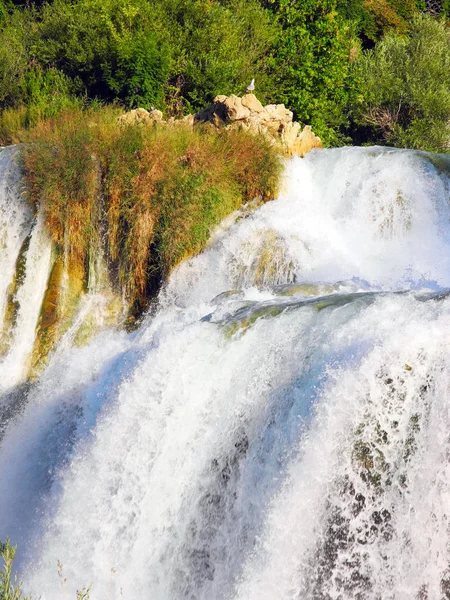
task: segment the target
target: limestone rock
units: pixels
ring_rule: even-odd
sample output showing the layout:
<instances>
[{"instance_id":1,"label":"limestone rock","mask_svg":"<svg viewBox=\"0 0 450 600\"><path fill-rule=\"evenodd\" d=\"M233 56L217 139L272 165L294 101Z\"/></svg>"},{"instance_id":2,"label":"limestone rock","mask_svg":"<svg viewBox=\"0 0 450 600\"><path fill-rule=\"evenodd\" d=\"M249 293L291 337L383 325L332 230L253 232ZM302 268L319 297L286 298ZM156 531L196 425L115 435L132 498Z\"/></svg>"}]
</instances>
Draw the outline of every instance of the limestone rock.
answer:
<instances>
[{"instance_id":1,"label":"limestone rock","mask_svg":"<svg viewBox=\"0 0 450 600\"><path fill-rule=\"evenodd\" d=\"M300 133L301 125L297 122L289 121L291 122L286 123L282 129L280 133L281 140L283 144L286 148L291 148L295 143L296 139Z\"/></svg>"},{"instance_id":2,"label":"limestone rock","mask_svg":"<svg viewBox=\"0 0 450 600\"><path fill-rule=\"evenodd\" d=\"M163 115L162 111L155 109L154 110L148 113L148 118L153 121L160 121L163 119Z\"/></svg>"},{"instance_id":3,"label":"limestone rock","mask_svg":"<svg viewBox=\"0 0 450 600\"><path fill-rule=\"evenodd\" d=\"M223 103L226 108L226 116L228 121L234 121L246 119L250 116L250 109L243 105L242 100L239 96L231 95L224 100Z\"/></svg>"},{"instance_id":4,"label":"limestone rock","mask_svg":"<svg viewBox=\"0 0 450 600\"><path fill-rule=\"evenodd\" d=\"M302 157L311 150L315 148L323 148L322 143L319 137L315 135L312 130L310 125L304 127L303 131L297 137L289 148L289 154L297 154Z\"/></svg>"},{"instance_id":5,"label":"limestone rock","mask_svg":"<svg viewBox=\"0 0 450 600\"><path fill-rule=\"evenodd\" d=\"M194 116L194 123L207 123L216 128L239 128L250 131L257 135L261 135L273 143L277 143L282 151L289 155L298 154L302 156L312 148L322 147L320 139L312 133L311 128L307 125L302 132L300 123L293 121L293 113L282 104L274 104L263 106L254 94L247 94L240 98L234 95L229 96L221 95L216 96L213 104Z\"/></svg>"},{"instance_id":6,"label":"limestone rock","mask_svg":"<svg viewBox=\"0 0 450 600\"><path fill-rule=\"evenodd\" d=\"M163 116L162 112L158 110L154 110L150 112L143 108L137 108L126 113L118 117L118 122L122 125L132 125L158 122L162 120Z\"/></svg>"},{"instance_id":7,"label":"limestone rock","mask_svg":"<svg viewBox=\"0 0 450 600\"><path fill-rule=\"evenodd\" d=\"M285 123L283 121L271 119L264 122L264 125L271 134L277 137L280 137L284 127L285 127Z\"/></svg>"},{"instance_id":8,"label":"limestone rock","mask_svg":"<svg viewBox=\"0 0 450 600\"><path fill-rule=\"evenodd\" d=\"M240 97L233 94L229 96L223 95L216 96L212 105L205 108L196 115L188 115L180 119L170 118L164 121L162 112L158 110L149 112L142 108L135 109L119 117L118 121L122 124L155 124L190 127L200 124L215 129L227 128L231 129L236 128L243 129L262 136L271 143L276 144L287 155L297 154L302 157L313 148L322 148L321 139L313 133L310 126L305 126L302 131L300 123L293 121L293 113L282 104L274 104L263 106L254 94L246 94Z\"/></svg>"},{"instance_id":9,"label":"limestone rock","mask_svg":"<svg viewBox=\"0 0 450 600\"><path fill-rule=\"evenodd\" d=\"M242 97L241 101L243 106L249 109L250 111L258 114L263 112L264 108L260 102L254 94L247 94Z\"/></svg>"},{"instance_id":10,"label":"limestone rock","mask_svg":"<svg viewBox=\"0 0 450 600\"><path fill-rule=\"evenodd\" d=\"M293 112L285 108L284 104L279 104L277 105L267 105L265 108L266 113L268 113L270 120L275 120L286 123L293 120Z\"/></svg>"}]
</instances>

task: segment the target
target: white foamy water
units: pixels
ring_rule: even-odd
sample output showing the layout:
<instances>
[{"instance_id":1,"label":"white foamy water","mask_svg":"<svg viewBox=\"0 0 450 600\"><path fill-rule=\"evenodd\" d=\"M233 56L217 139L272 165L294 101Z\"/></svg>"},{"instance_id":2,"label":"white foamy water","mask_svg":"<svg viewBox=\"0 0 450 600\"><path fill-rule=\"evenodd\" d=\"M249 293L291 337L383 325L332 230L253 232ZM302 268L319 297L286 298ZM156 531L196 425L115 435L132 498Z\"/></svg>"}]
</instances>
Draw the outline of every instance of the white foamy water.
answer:
<instances>
[{"instance_id":1,"label":"white foamy water","mask_svg":"<svg viewBox=\"0 0 450 600\"><path fill-rule=\"evenodd\" d=\"M28 390L28 404L7 425L0 449L0 539L10 536L19 546L19 567L27 591L46 600L74 597L77 589L92 584L91 599L306 600L431 600L450 597L448 530L450 506L450 402L450 297L449 180L441 170L446 159L412 152L357 148L315 152L287 163L282 197L219 231L207 251L182 265L172 276L155 311L134 334L106 331L84 348L71 348L67 338L38 382ZM58 578L57 561L63 563L64 590Z\"/></svg>"},{"instance_id":2,"label":"white foamy water","mask_svg":"<svg viewBox=\"0 0 450 600\"><path fill-rule=\"evenodd\" d=\"M50 272L51 264L51 242L45 230L42 215L39 214L33 227L25 261L25 274L23 282L17 291L15 299L18 305L16 322L11 333L13 340L10 350L3 359L0 359L0 392L9 389L23 379L29 367L28 362L35 338L38 319Z\"/></svg>"},{"instance_id":3,"label":"white foamy water","mask_svg":"<svg viewBox=\"0 0 450 600\"><path fill-rule=\"evenodd\" d=\"M30 231L33 219L31 211L24 201L20 201L21 188L20 171L16 163L17 154L16 147L0 148L0 325L3 320L8 288L14 275L16 261L22 244Z\"/></svg>"}]
</instances>

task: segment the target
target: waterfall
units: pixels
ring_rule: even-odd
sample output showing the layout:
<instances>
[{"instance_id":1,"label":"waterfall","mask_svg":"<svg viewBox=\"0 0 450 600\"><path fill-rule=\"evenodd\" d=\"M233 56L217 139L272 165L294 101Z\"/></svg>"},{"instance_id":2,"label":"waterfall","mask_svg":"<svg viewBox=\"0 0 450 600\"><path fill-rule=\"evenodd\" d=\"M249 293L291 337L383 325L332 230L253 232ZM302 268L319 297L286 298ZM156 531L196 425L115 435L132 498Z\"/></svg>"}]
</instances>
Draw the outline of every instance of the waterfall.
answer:
<instances>
[{"instance_id":1,"label":"waterfall","mask_svg":"<svg viewBox=\"0 0 450 600\"><path fill-rule=\"evenodd\" d=\"M3 322L8 288L13 278L17 258L22 245L31 228L32 216L30 208L23 202L17 201L20 194L20 171L15 160L17 155L15 146L7 148L0 148L0 322Z\"/></svg>"},{"instance_id":2,"label":"waterfall","mask_svg":"<svg viewBox=\"0 0 450 600\"><path fill-rule=\"evenodd\" d=\"M25 259L23 282L18 289L15 298L18 308L16 318L16 322L11 325L11 346L5 357L0 362L0 390L9 389L22 380L25 373L35 337L35 330L48 280L51 264L51 244L45 231L42 216L38 215L31 232L30 240Z\"/></svg>"},{"instance_id":3,"label":"waterfall","mask_svg":"<svg viewBox=\"0 0 450 600\"><path fill-rule=\"evenodd\" d=\"M75 591L92 584L91 599L213 600L351 600L431 600L450 597L450 548L447 540L450 515L450 342L450 159L444 156L382 148L347 148L318 151L287 161L281 197L254 210L236 213L215 232L206 251L178 266L137 332L105 329L81 348L65 336L37 382L10 389L0 402L9 402L16 391L22 407L0 429L0 536L18 544L18 566L27 592L45 600L75 597ZM25 228L1 259L13 266L26 232ZM48 279L48 265L33 271Z\"/></svg>"}]
</instances>

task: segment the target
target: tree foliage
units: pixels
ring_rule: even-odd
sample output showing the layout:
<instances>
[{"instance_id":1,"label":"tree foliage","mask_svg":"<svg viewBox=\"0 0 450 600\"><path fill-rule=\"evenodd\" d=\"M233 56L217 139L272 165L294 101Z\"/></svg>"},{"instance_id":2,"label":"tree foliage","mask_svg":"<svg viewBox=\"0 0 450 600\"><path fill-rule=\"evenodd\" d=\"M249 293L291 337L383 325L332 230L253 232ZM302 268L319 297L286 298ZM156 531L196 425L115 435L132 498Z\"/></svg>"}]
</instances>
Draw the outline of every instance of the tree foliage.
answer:
<instances>
[{"instance_id":1,"label":"tree foliage","mask_svg":"<svg viewBox=\"0 0 450 600\"><path fill-rule=\"evenodd\" d=\"M358 110L357 120L365 129L366 139L380 143L437 151L448 151L450 143L450 30L444 22L426 16L416 17L407 36L400 36L390 33L376 47L373 51L361 56L360 61L363 101Z\"/></svg>"},{"instance_id":2,"label":"tree foliage","mask_svg":"<svg viewBox=\"0 0 450 600\"><path fill-rule=\"evenodd\" d=\"M53 4L45 5L41 13L35 37L34 52L44 66L55 66L71 78L92 97L97 97L108 101L118 99L128 106L134 106L161 103L163 99L163 87L168 75L170 56L169 49L164 41L158 38L153 25L151 5L143 1L81 0L70 4L62 0L56 0Z\"/></svg>"},{"instance_id":3,"label":"tree foliage","mask_svg":"<svg viewBox=\"0 0 450 600\"><path fill-rule=\"evenodd\" d=\"M389 31L395 31L398 33L404 33L408 30L408 25L420 8L424 9L423 0L338 0L338 9L341 14L355 23L358 32L362 39L365 46L370 47L380 39Z\"/></svg>"},{"instance_id":4,"label":"tree foliage","mask_svg":"<svg viewBox=\"0 0 450 600\"><path fill-rule=\"evenodd\" d=\"M9 51L0 60L0 87L4 78L4 92L0 91L0 102L5 106L13 105L22 99L17 85L29 66L36 63L45 68L56 68L72 79L79 93L108 102L116 100L129 107L155 105L181 111L201 108L219 93L241 92L256 69L264 71L263 60L274 38L274 28L267 13L256 0L227 0L221 3L207 0L75 0L55 0L38 10L30 7L14 13L0 29L0 44ZM29 22L27 33L17 24Z\"/></svg>"},{"instance_id":5,"label":"tree foliage","mask_svg":"<svg viewBox=\"0 0 450 600\"><path fill-rule=\"evenodd\" d=\"M273 55L273 78L275 82L274 95L292 109L300 120L306 123L311 123L314 129L328 145L340 142L340 130L346 123L346 107L355 91L355 80L351 64L359 51L359 44L351 23L338 14L336 0L307 0L301 3L290 2L289 0L269 0L281 29Z\"/></svg>"},{"instance_id":6,"label":"tree foliage","mask_svg":"<svg viewBox=\"0 0 450 600\"><path fill-rule=\"evenodd\" d=\"M419 96L438 96L433 105L444 104L449 85L438 68L438 79L432 79L419 64L412 83L415 61L412 40L420 39L428 57L428 47L439 56L442 65L448 65L448 47L440 41L447 26L442 22L433 29L432 20L450 15L450 0L207 0L0 0L0 121L19 120L21 127L54 115L60 110L93 102L116 103L126 107L155 106L174 116L197 111L213 101L217 94L242 94L251 79L256 78L256 94L264 101L286 104L304 124L310 124L327 146L362 140L401 144L413 143L405 132L442 129L443 122ZM392 126L393 107L400 82L404 89L401 114ZM394 74L398 85L390 88ZM421 144L418 132L414 144ZM429 15L420 20L420 12Z\"/></svg>"}]
</instances>

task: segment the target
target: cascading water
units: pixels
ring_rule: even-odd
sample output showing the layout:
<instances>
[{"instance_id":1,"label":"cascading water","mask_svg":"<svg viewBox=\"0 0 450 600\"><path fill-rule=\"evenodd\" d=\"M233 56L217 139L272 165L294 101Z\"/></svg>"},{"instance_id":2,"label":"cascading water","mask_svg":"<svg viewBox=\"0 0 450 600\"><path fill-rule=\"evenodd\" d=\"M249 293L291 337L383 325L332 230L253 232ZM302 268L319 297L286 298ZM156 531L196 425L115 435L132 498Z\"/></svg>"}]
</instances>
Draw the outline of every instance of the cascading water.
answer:
<instances>
[{"instance_id":1,"label":"cascading water","mask_svg":"<svg viewBox=\"0 0 450 600\"><path fill-rule=\"evenodd\" d=\"M10 338L11 336L10 346L4 358L0 360L0 391L10 388L21 381L26 371L26 364L33 346L36 326L48 279L51 263L51 244L45 231L43 221L40 214L34 224L30 236L30 240L24 260L24 275L23 280L15 295L14 301L17 305L16 321L11 324Z\"/></svg>"},{"instance_id":2,"label":"cascading water","mask_svg":"<svg viewBox=\"0 0 450 600\"><path fill-rule=\"evenodd\" d=\"M21 247L30 231L33 218L30 210L25 203L18 201L20 194L20 173L16 162L17 152L15 147L0 148L0 322L3 321L8 288L14 276L15 265Z\"/></svg>"},{"instance_id":3,"label":"cascading water","mask_svg":"<svg viewBox=\"0 0 450 600\"><path fill-rule=\"evenodd\" d=\"M450 598L450 434L450 294L449 158L380 148L316 151L286 164L285 189L280 198L217 232L207 251L178 267L160 296L158 307L133 334L106 330L82 349L62 343L39 380L26 390L26 407L5 425L0 451L0 539L10 536L19 546L20 572L28 591L47 600L59 600L92 583L91 599L175 599L430 600Z\"/></svg>"}]
</instances>

